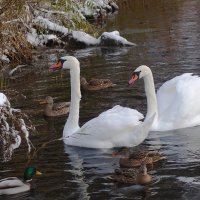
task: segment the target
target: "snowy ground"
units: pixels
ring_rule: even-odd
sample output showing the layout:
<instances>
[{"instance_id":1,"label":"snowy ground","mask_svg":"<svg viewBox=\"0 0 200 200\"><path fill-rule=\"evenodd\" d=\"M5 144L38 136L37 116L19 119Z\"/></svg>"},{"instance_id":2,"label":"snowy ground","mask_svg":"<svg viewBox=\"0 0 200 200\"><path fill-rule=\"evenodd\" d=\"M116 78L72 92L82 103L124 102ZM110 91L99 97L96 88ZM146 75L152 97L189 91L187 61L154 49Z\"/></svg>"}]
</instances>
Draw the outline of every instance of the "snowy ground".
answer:
<instances>
[{"instance_id":1,"label":"snowy ground","mask_svg":"<svg viewBox=\"0 0 200 200\"><path fill-rule=\"evenodd\" d=\"M27 11L30 19L26 24L28 28L26 35L27 40L31 45L36 47L46 45L49 41L53 41L55 43L60 44L58 43L67 44L69 41L62 41L63 36L70 35L74 42L83 44L86 46L104 46L108 45L108 46L112 45L119 46L131 46L135 45L135 44L126 40L125 38L121 37L119 32L115 30L111 32L105 32L97 38L93 37L93 36L82 31L71 28L69 28L59 24L59 20L56 21L53 17L55 15L62 15L65 19L70 21L73 25L73 20L72 12L68 12L39 8L41 9L33 9L35 15L30 16L30 12ZM86 20L86 16L91 16L95 19L99 17L104 17L107 12L118 9L118 7L114 1L108 0L86 0L83 5L80 3L84 1L77 2L81 5L74 8L71 8L76 14L80 19ZM10 61L8 56L3 52L9 52L9 49L5 49L1 52L0 50L0 59L4 62L9 63ZM52 33L50 34L44 34L40 34L36 28L39 27L47 33ZM16 21L20 21L17 18Z\"/></svg>"}]
</instances>

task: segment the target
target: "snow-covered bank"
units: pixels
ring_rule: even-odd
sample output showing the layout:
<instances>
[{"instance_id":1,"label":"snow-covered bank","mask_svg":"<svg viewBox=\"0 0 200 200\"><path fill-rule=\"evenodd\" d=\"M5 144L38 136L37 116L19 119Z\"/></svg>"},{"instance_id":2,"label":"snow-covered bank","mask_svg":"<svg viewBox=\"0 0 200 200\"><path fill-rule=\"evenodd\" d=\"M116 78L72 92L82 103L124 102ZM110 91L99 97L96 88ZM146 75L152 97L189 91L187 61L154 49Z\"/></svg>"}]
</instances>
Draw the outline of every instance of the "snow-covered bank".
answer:
<instances>
[{"instance_id":1,"label":"snow-covered bank","mask_svg":"<svg viewBox=\"0 0 200 200\"><path fill-rule=\"evenodd\" d=\"M30 46L35 47L52 44L55 45L74 46L78 47L97 46L132 46L136 44L128 41L120 35L118 31L109 32L105 32L96 38L90 34L86 33L83 29L96 33L96 28L89 24L86 19L89 17L99 21L104 19L108 13L118 10L118 7L115 0L88 0L82 1L77 0L73 1L69 1L72 3L65 5L59 5L59 1L55 2L55 6L49 2L36 4L32 2L24 3L24 13L17 19L13 19L5 22L4 25L5 26L4 30L1 34L7 37L7 40L14 38L9 35L9 30L14 23L21 30L16 29L18 36L14 39L15 46L7 41L3 42L3 46L0 51L0 60L3 64L7 64L17 57L19 51L19 56L23 56L22 61L19 60L18 64L22 64L23 60L27 60L25 55L26 51L29 51ZM27 44L19 38L23 38L23 34ZM20 42L18 46L15 41ZM24 45L26 48L19 48ZM28 52L30 58L31 60L30 52ZM15 32L11 31L15 34Z\"/></svg>"},{"instance_id":2,"label":"snow-covered bank","mask_svg":"<svg viewBox=\"0 0 200 200\"><path fill-rule=\"evenodd\" d=\"M0 140L1 148L0 148L2 155L2 161L5 162L10 160L14 150L20 146L22 139L23 138L24 138L27 144L28 148L28 153L30 153L31 149L31 143L29 139L29 131L34 129L34 127L31 127L30 121L27 116L18 109L16 109L12 108L8 99L5 94L1 93L0 94ZM27 122L28 120L29 125L28 127Z\"/></svg>"},{"instance_id":3,"label":"snow-covered bank","mask_svg":"<svg viewBox=\"0 0 200 200\"><path fill-rule=\"evenodd\" d=\"M27 35L27 40L34 46L43 45L48 43L48 40L53 40L62 41L64 39L63 43L64 42L73 46L125 46L134 46L135 44L126 40L126 39L122 37L118 31L109 32L105 32L98 38L96 38L82 31L69 31L69 29L59 25L41 16L38 16L34 21L35 24L51 31L55 34L47 35L38 35L35 29L32 29L32 33L29 32ZM63 37L62 38L63 35L66 36L67 34L67 39L66 41L66 37ZM56 33L59 35L60 36L56 36Z\"/></svg>"}]
</instances>

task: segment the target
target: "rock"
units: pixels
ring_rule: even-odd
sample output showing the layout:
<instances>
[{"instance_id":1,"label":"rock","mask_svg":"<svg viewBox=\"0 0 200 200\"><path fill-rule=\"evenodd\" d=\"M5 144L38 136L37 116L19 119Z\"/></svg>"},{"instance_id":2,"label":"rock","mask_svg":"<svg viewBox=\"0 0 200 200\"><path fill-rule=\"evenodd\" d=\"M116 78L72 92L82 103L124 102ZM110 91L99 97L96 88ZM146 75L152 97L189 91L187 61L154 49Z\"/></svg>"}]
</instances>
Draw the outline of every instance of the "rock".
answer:
<instances>
[{"instance_id":1,"label":"rock","mask_svg":"<svg viewBox=\"0 0 200 200\"><path fill-rule=\"evenodd\" d=\"M100 46L132 46L137 45L133 43L128 41L124 38L120 36L118 31L114 31L112 32L105 32L101 35L99 39L100 39Z\"/></svg>"},{"instance_id":2,"label":"rock","mask_svg":"<svg viewBox=\"0 0 200 200\"><path fill-rule=\"evenodd\" d=\"M80 31L74 31L66 36L68 37L66 38L69 45L69 46L73 47L77 47L84 48L88 46L95 46L99 44L99 40L88 34L84 32Z\"/></svg>"}]
</instances>

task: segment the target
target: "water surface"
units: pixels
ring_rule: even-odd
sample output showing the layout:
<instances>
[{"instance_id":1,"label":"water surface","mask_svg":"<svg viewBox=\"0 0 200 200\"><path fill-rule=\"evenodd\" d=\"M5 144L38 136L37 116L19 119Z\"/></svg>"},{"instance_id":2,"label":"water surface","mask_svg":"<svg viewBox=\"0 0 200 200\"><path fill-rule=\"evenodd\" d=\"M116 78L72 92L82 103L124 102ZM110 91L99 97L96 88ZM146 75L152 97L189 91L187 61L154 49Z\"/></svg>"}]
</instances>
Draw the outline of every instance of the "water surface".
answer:
<instances>
[{"instance_id":1,"label":"water surface","mask_svg":"<svg viewBox=\"0 0 200 200\"><path fill-rule=\"evenodd\" d=\"M41 200L88 199L151 199L157 200L180 199L200 199L199 187L200 183L200 174L199 170L200 156L199 142L200 138L200 127L196 127L168 132L151 132L148 137L139 147L145 149L156 149L166 156L166 160L156 164L149 172L153 177L153 183L145 187L130 185L118 185L112 182L108 178L119 165L118 158L112 158L113 149L106 150L90 149L65 146L61 140L51 141L62 136L62 132L66 117L61 117L49 120L43 117L43 106L39 104L40 100L49 95L53 96L58 101L70 101L69 73L63 72L63 78L60 78L60 72L48 73L48 68L59 56L68 55L76 56L80 60L81 66L81 75L91 78L109 78L118 86L97 92L83 92L80 111L80 125L104 111L118 104L136 109L145 114L146 110L146 99L142 80L133 87L129 87L127 83L133 70L139 65L144 64L151 66L154 76L156 89L167 80L186 72L200 73L200 13L200 2L196 0L127 0L119 2L120 8L118 13L108 19L106 27L107 31L119 30L121 35L138 46L127 48L89 48L69 51L58 49L44 49L36 51L36 55L42 55L36 64L42 73L10 86L27 96L26 100L18 102L13 100L12 105L20 108L30 116L37 128L37 133L31 136L31 140L35 146L39 150L30 163L35 164L44 174L34 181L35 189L30 192L1 199L37 199ZM22 142L20 148L16 149L12 158L9 162L2 162L0 168L0 178L11 176L21 176L27 161L27 145ZM139 148L133 146L132 150Z\"/></svg>"}]
</instances>

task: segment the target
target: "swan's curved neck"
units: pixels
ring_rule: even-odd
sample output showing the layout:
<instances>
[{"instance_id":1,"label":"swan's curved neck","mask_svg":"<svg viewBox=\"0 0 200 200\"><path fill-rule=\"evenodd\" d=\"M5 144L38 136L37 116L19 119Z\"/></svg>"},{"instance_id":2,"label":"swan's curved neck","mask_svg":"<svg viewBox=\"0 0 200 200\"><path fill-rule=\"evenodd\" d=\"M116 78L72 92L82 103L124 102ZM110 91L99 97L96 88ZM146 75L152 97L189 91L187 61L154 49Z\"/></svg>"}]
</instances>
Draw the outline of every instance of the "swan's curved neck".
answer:
<instances>
[{"instance_id":1,"label":"swan's curved neck","mask_svg":"<svg viewBox=\"0 0 200 200\"><path fill-rule=\"evenodd\" d=\"M69 115L66 123L64 127L63 136L64 137L70 136L80 128L79 125L79 104L81 99L80 82L80 66L79 62L75 62L70 70L70 74L71 90L71 99Z\"/></svg>"},{"instance_id":2,"label":"swan's curved neck","mask_svg":"<svg viewBox=\"0 0 200 200\"><path fill-rule=\"evenodd\" d=\"M147 110L146 119L148 119L155 113L156 113L156 117L154 118L157 118L158 114L157 99L155 91L155 87L153 77L153 75L151 71L147 76L144 77L145 92L147 97Z\"/></svg>"}]
</instances>

